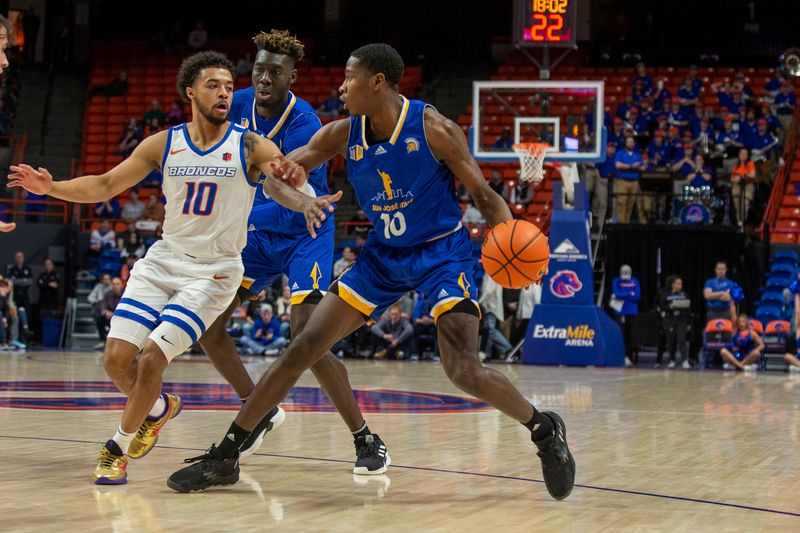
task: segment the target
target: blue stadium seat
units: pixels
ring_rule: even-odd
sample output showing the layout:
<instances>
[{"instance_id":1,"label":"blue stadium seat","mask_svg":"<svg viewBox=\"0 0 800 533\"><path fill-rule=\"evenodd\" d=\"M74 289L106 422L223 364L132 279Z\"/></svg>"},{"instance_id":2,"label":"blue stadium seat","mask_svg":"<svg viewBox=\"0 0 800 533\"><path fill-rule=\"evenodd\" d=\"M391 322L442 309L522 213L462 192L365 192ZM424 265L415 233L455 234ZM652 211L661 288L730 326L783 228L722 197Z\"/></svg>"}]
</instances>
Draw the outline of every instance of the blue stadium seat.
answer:
<instances>
[{"instance_id":1,"label":"blue stadium seat","mask_svg":"<svg viewBox=\"0 0 800 533\"><path fill-rule=\"evenodd\" d=\"M761 297L756 306L769 306L778 307L783 309L786 304L786 302L782 291L768 290L767 289Z\"/></svg>"},{"instance_id":2,"label":"blue stadium seat","mask_svg":"<svg viewBox=\"0 0 800 533\"><path fill-rule=\"evenodd\" d=\"M778 307L770 306L759 306L756 310L755 314L757 319L763 323L769 323L770 321L783 319L782 309Z\"/></svg>"},{"instance_id":3,"label":"blue stadium seat","mask_svg":"<svg viewBox=\"0 0 800 533\"><path fill-rule=\"evenodd\" d=\"M771 269L770 276L776 276L787 277L793 279L796 277L796 268L793 264L783 263L773 263Z\"/></svg>"},{"instance_id":4,"label":"blue stadium seat","mask_svg":"<svg viewBox=\"0 0 800 533\"><path fill-rule=\"evenodd\" d=\"M781 276L770 275L766 282L765 289L768 290L781 290L781 291L789 286L791 282L791 279L787 277Z\"/></svg>"},{"instance_id":5,"label":"blue stadium seat","mask_svg":"<svg viewBox=\"0 0 800 533\"><path fill-rule=\"evenodd\" d=\"M783 248L785 249L780 249L775 252L773 257L775 261L779 259L783 260L790 259L795 265L798 261L798 253L796 249L790 248Z\"/></svg>"}]
</instances>

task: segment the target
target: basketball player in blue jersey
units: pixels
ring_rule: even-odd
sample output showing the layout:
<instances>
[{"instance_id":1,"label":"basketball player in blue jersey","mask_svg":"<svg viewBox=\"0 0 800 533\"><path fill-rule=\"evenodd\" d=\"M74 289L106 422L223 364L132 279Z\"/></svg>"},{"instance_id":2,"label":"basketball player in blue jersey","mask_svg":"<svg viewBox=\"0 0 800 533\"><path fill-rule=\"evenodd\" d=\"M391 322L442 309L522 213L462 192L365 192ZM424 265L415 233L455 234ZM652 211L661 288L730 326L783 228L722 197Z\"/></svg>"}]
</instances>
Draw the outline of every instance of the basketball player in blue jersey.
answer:
<instances>
[{"instance_id":1,"label":"basketball player in blue jersey","mask_svg":"<svg viewBox=\"0 0 800 533\"><path fill-rule=\"evenodd\" d=\"M460 127L423 102L408 100L397 92L404 65L397 51L385 44L369 44L354 51L348 61L340 94L352 117L327 124L306 145L287 156L311 170L340 153L347 158L348 174L360 203L375 226L355 264L333 284L290 347L263 376L218 447L212 445L205 455L193 459L196 463L173 474L166 483L175 490L183 492L203 490L209 486L235 483L238 478L238 449L265 414L283 399L303 372L317 362L334 343L381 314L404 293L416 289L433 304L431 315L436 319L442 364L448 377L459 389L490 403L525 426L537 447L548 492L557 500L569 496L574 483L575 464L567 446L565 424L556 413L537 411L511 384L503 374L482 365L478 358L479 311L473 274L475 266L469 234L460 224L461 212L456 196L454 177L466 186L483 216L492 226L512 218L507 205L490 187L470 153Z\"/></svg>"},{"instance_id":2,"label":"basketball player in blue jersey","mask_svg":"<svg viewBox=\"0 0 800 533\"><path fill-rule=\"evenodd\" d=\"M247 243L242 253L244 272L242 287L227 310L208 329L200 340L200 344L217 369L245 401L255 386L236 352L235 345L225 329L233 310L243 301L254 298L281 274L287 274L292 293L291 326L293 336L299 334L331 282L334 244L334 221L331 215L317 231L317 238L310 237L303 214L289 210L257 191L253 210L250 215ZM322 125L311 105L291 92L290 87L297 77L296 62L302 59L304 51L302 43L285 31L272 30L255 35L254 41L258 49L252 73L252 87L234 92L229 120L269 139L285 153L305 145ZM345 366L329 351L311 369L353 434L357 457L354 474L380 474L386 471L390 456L377 454L380 446L385 446L378 436L371 433L354 397ZM267 431L282 423L285 414L277 405L264 417L240 451L242 458L256 452ZM322 164L309 172L308 181L317 195L328 194L326 165Z\"/></svg>"},{"instance_id":3,"label":"basketball player in blue jersey","mask_svg":"<svg viewBox=\"0 0 800 533\"><path fill-rule=\"evenodd\" d=\"M104 356L105 369L127 401L118 430L102 447L94 474L95 484L126 484L128 458L141 458L152 449L164 424L182 410L179 396L162 393L162 375L168 363L189 348L227 307L241 283L243 268L240 253L246 242L247 219L260 179L267 193L285 205L305 213L310 232L321 226L339 195L311 198L279 179L280 174L294 184L305 182L305 172L295 163L285 160L275 144L227 120L233 88L233 64L222 54L207 51L187 58L180 67L177 87L183 99L191 102L193 121L156 134L144 140L126 160L104 174L55 182L47 170L24 165L12 166L9 186L21 186L29 191L72 202L93 203L110 199L137 183L154 170L161 170L164 176L163 190L167 200L162 240L155 243L133 269L126 288L113 317Z\"/></svg>"}]
</instances>

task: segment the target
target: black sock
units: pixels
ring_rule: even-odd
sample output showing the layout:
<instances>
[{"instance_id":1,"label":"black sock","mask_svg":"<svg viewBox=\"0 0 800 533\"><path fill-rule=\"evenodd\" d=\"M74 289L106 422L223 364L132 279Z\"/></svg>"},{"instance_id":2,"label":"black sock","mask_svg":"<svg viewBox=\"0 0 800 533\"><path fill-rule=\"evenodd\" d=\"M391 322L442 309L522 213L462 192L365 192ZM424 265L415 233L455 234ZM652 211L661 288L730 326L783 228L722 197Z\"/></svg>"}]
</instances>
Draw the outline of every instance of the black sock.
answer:
<instances>
[{"instance_id":1,"label":"black sock","mask_svg":"<svg viewBox=\"0 0 800 533\"><path fill-rule=\"evenodd\" d=\"M358 430L354 432L351 432L354 437L355 438L356 438L371 434L371 432L366 422L364 422L363 426Z\"/></svg>"},{"instance_id":2,"label":"black sock","mask_svg":"<svg viewBox=\"0 0 800 533\"><path fill-rule=\"evenodd\" d=\"M538 441L543 439L552 434L554 427L553 423L551 419L534 408L534 414L529 422L522 424L531 431L534 441Z\"/></svg>"},{"instance_id":3,"label":"black sock","mask_svg":"<svg viewBox=\"0 0 800 533\"><path fill-rule=\"evenodd\" d=\"M251 432L242 428L233 422L226 433L226 437L222 439L218 449L223 458L231 458L237 455L239 449Z\"/></svg>"}]
</instances>

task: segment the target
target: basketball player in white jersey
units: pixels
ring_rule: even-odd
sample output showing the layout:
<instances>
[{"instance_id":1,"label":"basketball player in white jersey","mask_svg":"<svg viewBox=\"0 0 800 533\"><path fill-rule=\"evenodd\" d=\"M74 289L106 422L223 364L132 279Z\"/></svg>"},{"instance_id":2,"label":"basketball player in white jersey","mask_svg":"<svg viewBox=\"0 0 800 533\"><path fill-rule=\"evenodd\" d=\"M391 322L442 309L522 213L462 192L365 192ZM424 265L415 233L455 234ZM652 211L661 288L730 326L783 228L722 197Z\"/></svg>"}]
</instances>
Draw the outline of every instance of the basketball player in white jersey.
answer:
<instances>
[{"instance_id":1,"label":"basketball player in white jersey","mask_svg":"<svg viewBox=\"0 0 800 533\"><path fill-rule=\"evenodd\" d=\"M167 200L162 240L155 243L134 269L112 320L103 362L110 377L128 400L117 432L102 448L94 474L95 484L126 484L128 458L140 458L152 449L164 424L182 409L179 396L161 393L163 372L170 361L191 346L229 305L242 281L243 268L240 253L245 244L248 216L260 175L264 174L264 192L287 207L304 213L312 236L341 194L314 198L280 181L283 176L306 192L305 173L299 166L284 160L278 148L270 141L227 121L233 89L233 65L224 55L214 52L202 52L185 59L178 72L178 91L191 104L193 121L158 133L144 140L129 158L104 174L56 182L45 168L34 169L27 165L11 166L10 185L73 202L92 203L110 199L142 180L151 170L163 171L163 190Z\"/></svg>"}]
</instances>

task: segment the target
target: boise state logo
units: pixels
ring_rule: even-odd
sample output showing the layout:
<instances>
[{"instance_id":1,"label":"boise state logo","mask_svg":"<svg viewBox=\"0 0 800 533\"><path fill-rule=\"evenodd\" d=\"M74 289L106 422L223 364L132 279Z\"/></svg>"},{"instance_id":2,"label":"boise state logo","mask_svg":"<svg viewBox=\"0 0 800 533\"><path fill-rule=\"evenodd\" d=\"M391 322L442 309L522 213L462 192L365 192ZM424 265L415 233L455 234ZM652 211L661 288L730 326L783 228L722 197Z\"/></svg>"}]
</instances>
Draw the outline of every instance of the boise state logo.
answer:
<instances>
[{"instance_id":1,"label":"boise state logo","mask_svg":"<svg viewBox=\"0 0 800 533\"><path fill-rule=\"evenodd\" d=\"M553 277L550 280L550 289L552 294L559 298L571 298L582 289L582 283L576 273L570 270L562 270L555 273Z\"/></svg>"},{"instance_id":2,"label":"boise state logo","mask_svg":"<svg viewBox=\"0 0 800 533\"><path fill-rule=\"evenodd\" d=\"M786 329L785 325L781 322L776 322L773 327L776 332L784 332L787 330Z\"/></svg>"},{"instance_id":3,"label":"boise state logo","mask_svg":"<svg viewBox=\"0 0 800 533\"><path fill-rule=\"evenodd\" d=\"M714 323L714 327L717 329L721 329L725 328L725 322L723 321L717 321Z\"/></svg>"}]
</instances>

